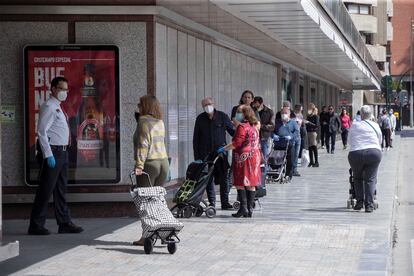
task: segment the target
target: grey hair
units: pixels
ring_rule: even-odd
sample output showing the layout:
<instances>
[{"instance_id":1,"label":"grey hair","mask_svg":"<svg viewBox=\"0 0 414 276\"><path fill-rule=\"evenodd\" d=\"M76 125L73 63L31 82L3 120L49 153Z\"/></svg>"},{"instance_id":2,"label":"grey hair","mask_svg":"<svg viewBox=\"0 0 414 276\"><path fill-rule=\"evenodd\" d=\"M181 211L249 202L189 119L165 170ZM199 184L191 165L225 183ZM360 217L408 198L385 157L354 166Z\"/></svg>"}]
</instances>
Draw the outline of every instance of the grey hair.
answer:
<instances>
[{"instance_id":1,"label":"grey hair","mask_svg":"<svg viewBox=\"0 0 414 276\"><path fill-rule=\"evenodd\" d=\"M205 101L210 100L214 103L213 99L210 95L209 97L207 97L203 99L202 99L201 103L203 107Z\"/></svg>"},{"instance_id":2,"label":"grey hair","mask_svg":"<svg viewBox=\"0 0 414 276\"><path fill-rule=\"evenodd\" d=\"M371 119L372 115L372 111L370 106L366 105L363 105L361 108L360 113L362 121L363 120L367 120Z\"/></svg>"},{"instance_id":3,"label":"grey hair","mask_svg":"<svg viewBox=\"0 0 414 276\"><path fill-rule=\"evenodd\" d=\"M291 105L290 101L283 101L282 106L283 107L289 107L290 109Z\"/></svg>"}]
</instances>

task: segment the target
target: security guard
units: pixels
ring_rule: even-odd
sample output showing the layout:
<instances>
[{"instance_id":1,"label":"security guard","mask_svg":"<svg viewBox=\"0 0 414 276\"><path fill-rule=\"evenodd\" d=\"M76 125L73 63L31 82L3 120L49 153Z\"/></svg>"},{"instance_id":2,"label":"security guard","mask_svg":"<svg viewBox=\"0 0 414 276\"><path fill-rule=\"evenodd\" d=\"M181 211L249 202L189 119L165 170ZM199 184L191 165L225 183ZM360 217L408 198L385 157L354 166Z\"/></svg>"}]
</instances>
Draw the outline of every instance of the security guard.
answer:
<instances>
[{"instance_id":1,"label":"security guard","mask_svg":"<svg viewBox=\"0 0 414 276\"><path fill-rule=\"evenodd\" d=\"M72 223L66 200L67 173L68 167L68 156L67 152L69 141L69 127L67 122L67 118L60 105L67 98L68 88L68 83L66 79L62 77L55 77L51 83L51 96L40 108L38 126L37 130L38 140L43 157L41 162L40 183L37 189L34 204L31 215L28 234L33 235L47 235L51 233L44 226L46 221L48 202L52 194L54 199L54 209L57 222L59 226L58 233L79 233L83 231L82 227L77 226Z\"/></svg>"}]
</instances>

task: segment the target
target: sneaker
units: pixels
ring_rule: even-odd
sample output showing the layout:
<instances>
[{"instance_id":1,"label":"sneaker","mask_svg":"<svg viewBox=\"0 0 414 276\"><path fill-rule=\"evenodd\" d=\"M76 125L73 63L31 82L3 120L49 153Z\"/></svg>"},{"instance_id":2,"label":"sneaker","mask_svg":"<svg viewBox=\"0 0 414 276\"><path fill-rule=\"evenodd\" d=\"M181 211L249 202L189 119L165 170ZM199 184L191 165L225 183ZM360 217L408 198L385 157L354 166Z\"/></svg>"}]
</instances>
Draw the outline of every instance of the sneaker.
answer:
<instances>
[{"instance_id":1,"label":"sneaker","mask_svg":"<svg viewBox=\"0 0 414 276\"><path fill-rule=\"evenodd\" d=\"M319 163L318 162L314 164L313 167L319 167Z\"/></svg>"},{"instance_id":2,"label":"sneaker","mask_svg":"<svg viewBox=\"0 0 414 276\"><path fill-rule=\"evenodd\" d=\"M347 149L347 145L344 145L343 149L346 150Z\"/></svg>"},{"instance_id":3,"label":"sneaker","mask_svg":"<svg viewBox=\"0 0 414 276\"><path fill-rule=\"evenodd\" d=\"M334 151L332 149L331 154L334 154Z\"/></svg>"},{"instance_id":4,"label":"sneaker","mask_svg":"<svg viewBox=\"0 0 414 276\"><path fill-rule=\"evenodd\" d=\"M313 163L309 163L308 167L312 167L316 164Z\"/></svg>"},{"instance_id":5,"label":"sneaker","mask_svg":"<svg viewBox=\"0 0 414 276\"><path fill-rule=\"evenodd\" d=\"M357 202L353 209L353 210L360 211L363 207L363 202Z\"/></svg>"},{"instance_id":6,"label":"sneaker","mask_svg":"<svg viewBox=\"0 0 414 276\"><path fill-rule=\"evenodd\" d=\"M374 209L371 207L367 207L366 209L365 207L365 212L368 213L372 213Z\"/></svg>"},{"instance_id":7,"label":"sneaker","mask_svg":"<svg viewBox=\"0 0 414 276\"><path fill-rule=\"evenodd\" d=\"M48 235L50 234L49 230L43 227L29 227L28 232L29 235Z\"/></svg>"},{"instance_id":8,"label":"sneaker","mask_svg":"<svg viewBox=\"0 0 414 276\"><path fill-rule=\"evenodd\" d=\"M385 150L389 151L390 149L390 147L386 147L388 148Z\"/></svg>"},{"instance_id":9,"label":"sneaker","mask_svg":"<svg viewBox=\"0 0 414 276\"><path fill-rule=\"evenodd\" d=\"M78 226L71 222L69 223L59 225L58 232L58 233L62 234L67 233L81 233L84 229L82 227Z\"/></svg>"},{"instance_id":10,"label":"sneaker","mask_svg":"<svg viewBox=\"0 0 414 276\"><path fill-rule=\"evenodd\" d=\"M321 146L321 149L325 149L325 146Z\"/></svg>"},{"instance_id":11,"label":"sneaker","mask_svg":"<svg viewBox=\"0 0 414 276\"><path fill-rule=\"evenodd\" d=\"M301 176L298 172L294 172L293 175L294 176L300 177Z\"/></svg>"}]
</instances>

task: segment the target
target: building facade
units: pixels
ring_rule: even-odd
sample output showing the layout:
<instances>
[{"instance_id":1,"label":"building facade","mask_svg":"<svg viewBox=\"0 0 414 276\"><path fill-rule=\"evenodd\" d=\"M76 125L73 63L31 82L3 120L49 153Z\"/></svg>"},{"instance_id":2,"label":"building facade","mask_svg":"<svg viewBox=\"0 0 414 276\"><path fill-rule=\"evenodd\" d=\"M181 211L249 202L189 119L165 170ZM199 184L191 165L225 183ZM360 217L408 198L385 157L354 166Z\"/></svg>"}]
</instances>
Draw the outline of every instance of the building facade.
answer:
<instances>
[{"instance_id":1,"label":"building facade","mask_svg":"<svg viewBox=\"0 0 414 276\"><path fill-rule=\"evenodd\" d=\"M39 44L44 45L116 45L119 49L120 69L120 111L117 118L120 125L120 179L118 183L102 183L91 185L69 185L68 200L75 216L124 215L134 213L129 196L129 175L133 165L132 137L136 126L134 114L139 97L146 94L156 95L162 105L167 133L166 143L171 165L169 187L179 183L185 175L186 166L193 160L192 139L195 117L202 112L201 99L207 96L213 96L217 108L229 114L233 106L238 104L242 92L247 89L264 98L266 104L276 111L280 109L282 100L291 100L293 104L301 103L306 108L311 101L318 106L327 105L338 106L341 91L359 91L365 89L378 89L381 76L379 69L341 1L324 0L288 1L218 1L214 0L190 1L132 1L124 0L97 5L95 1L36 1L36 5L30 5L30 1L8 1L2 0L0 10L1 49L0 64L1 103L15 108L15 118L13 122L1 126L1 154L2 158L1 183L3 187L3 200L4 218L27 217L33 200L35 188L27 186L22 172L25 166L24 149L25 131L23 68L23 50L25 45Z\"/></svg>"}]
</instances>

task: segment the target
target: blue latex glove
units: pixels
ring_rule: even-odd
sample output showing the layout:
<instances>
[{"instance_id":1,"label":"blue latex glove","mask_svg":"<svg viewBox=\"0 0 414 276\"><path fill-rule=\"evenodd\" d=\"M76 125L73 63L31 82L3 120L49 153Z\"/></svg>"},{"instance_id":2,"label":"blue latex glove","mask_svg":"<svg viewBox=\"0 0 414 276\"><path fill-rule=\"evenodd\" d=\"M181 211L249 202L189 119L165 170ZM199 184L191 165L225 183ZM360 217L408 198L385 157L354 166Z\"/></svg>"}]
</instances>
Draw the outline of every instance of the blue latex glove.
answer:
<instances>
[{"instance_id":1,"label":"blue latex glove","mask_svg":"<svg viewBox=\"0 0 414 276\"><path fill-rule=\"evenodd\" d=\"M273 133L272 135L272 139L277 142L278 141L280 140L278 135L277 135Z\"/></svg>"},{"instance_id":2,"label":"blue latex glove","mask_svg":"<svg viewBox=\"0 0 414 276\"><path fill-rule=\"evenodd\" d=\"M285 136L284 138L288 141L289 141L293 138L290 136Z\"/></svg>"},{"instance_id":3,"label":"blue latex glove","mask_svg":"<svg viewBox=\"0 0 414 276\"><path fill-rule=\"evenodd\" d=\"M54 156L51 156L47 158L47 164L49 168L54 168L56 166L56 162Z\"/></svg>"},{"instance_id":4,"label":"blue latex glove","mask_svg":"<svg viewBox=\"0 0 414 276\"><path fill-rule=\"evenodd\" d=\"M223 145L222 147L220 147L217 151L218 154L223 153L225 153L225 150Z\"/></svg>"}]
</instances>

